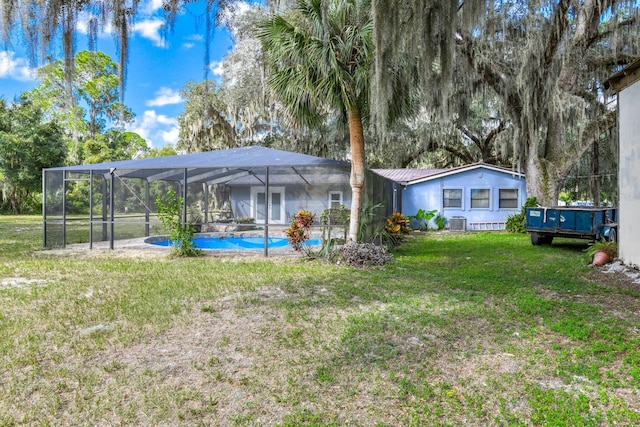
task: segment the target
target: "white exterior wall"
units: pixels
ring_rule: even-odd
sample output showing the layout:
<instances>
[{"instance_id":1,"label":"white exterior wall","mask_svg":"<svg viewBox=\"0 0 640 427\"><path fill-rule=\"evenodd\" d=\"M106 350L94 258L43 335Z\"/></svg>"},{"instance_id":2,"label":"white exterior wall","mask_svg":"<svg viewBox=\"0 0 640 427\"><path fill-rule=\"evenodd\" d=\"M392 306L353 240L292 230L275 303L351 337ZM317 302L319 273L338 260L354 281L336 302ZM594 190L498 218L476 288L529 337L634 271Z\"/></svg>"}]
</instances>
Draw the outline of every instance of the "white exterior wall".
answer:
<instances>
[{"instance_id":1,"label":"white exterior wall","mask_svg":"<svg viewBox=\"0 0 640 427\"><path fill-rule=\"evenodd\" d=\"M624 89L618 94L619 132L619 229L619 257L626 264L636 267L640 266L640 80Z\"/></svg>"}]
</instances>

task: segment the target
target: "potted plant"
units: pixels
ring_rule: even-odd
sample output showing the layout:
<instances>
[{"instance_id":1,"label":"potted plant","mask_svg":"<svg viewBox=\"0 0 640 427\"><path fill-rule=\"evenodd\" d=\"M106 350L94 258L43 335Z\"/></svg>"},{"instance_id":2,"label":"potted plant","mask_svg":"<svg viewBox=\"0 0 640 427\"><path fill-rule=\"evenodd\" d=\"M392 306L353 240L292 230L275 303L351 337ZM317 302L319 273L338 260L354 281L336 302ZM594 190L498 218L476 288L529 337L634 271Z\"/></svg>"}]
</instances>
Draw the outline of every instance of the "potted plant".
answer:
<instances>
[{"instance_id":1,"label":"potted plant","mask_svg":"<svg viewBox=\"0 0 640 427\"><path fill-rule=\"evenodd\" d=\"M608 241L603 239L594 243L587 251L589 258L592 259L590 266L601 266L607 263L613 261L617 257L618 253L618 249L617 242L613 241Z\"/></svg>"}]
</instances>

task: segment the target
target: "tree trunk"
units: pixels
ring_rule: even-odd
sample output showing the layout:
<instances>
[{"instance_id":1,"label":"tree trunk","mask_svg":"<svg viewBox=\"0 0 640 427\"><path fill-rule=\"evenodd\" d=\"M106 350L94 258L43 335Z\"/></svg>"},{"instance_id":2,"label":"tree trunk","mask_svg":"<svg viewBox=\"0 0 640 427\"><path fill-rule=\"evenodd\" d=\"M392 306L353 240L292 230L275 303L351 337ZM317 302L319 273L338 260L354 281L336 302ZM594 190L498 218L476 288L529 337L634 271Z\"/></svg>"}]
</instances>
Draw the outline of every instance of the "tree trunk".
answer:
<instances>
[{"instance_id":1,"label":"tree trunk","mask_svg":"<svg viewBox=\"0 0 640 427\"><path fill-rule=\"evenodd\" d=\"M491 87L500 98L517 135L514 146L515 155L525 170L529 197L535 196L541 205L555 206L561 189L571 169L602 133L615 126L615 112L602 103L598 94L593 88L602 70L591 69L594 63L607 60L609 55L616 57L615 52L597 56L591 49L600 43L611 42L614 32L599 32L603 16L608 13L602 2L591 0L580 2L558 0L550 10L548 15L523 32L527 34L526 38L519 38L520 31L513 31L514 40L509 40L505 31L504 50L489 38L482 41L468 33L459 32L457 40L458 47L472 69L476 70L484 85ZM526 48L513 50L514 43L526 41ZM610 8L612 2L605 2ZM532 22L525 18L522 22Z\"/></svg>"},{"instance_id":2,"label":"tree trunk","mask_svg":"<svg viewBox=\"0 0 640 427\"><path fill-rule=\"evenodd\" d=\"M353 105L348 113L348 120L350 136L351 162L351 169L350 182L352 193L352 197L350 214L349 241L358 242L358 232L360 224L361 212L366 169L365 165L364 136L361 115L359 107Z\"/></svg>"},{"instance_id":3,"label":"tree trunk","mask_svg":"<svg viewBox=\"0 0 640 427\"><path fill-rule=\"evenodd\" d=\"M592 168L591 168L590 187L592 195L594 206L601 206L600 187L601 178L600 175L599 152L599 146L598 142L595 142L592 147L592 153L591 164Z\"/></svg>"},{"instance_id":4,"label":"tree trunk","mask_svg":"<svg viewBox=\"0 0 640 427\"><path fill-rule=\"evenodd\" d=\"M558 206L558 198L567 173L559 170L556 164L533 154L529 153L525 166L525 175L527 178L527 197L535 197L541 206Z\"/></svg>"},{"instance_id":5,"label":"tree trunk","mask_svg":"<svg viewBox=\"0 0 640 427\"><path fill-rule=\"evenodd\" d=\"M20 213L18 207L18 194L17 190L14 189L11 193L10 197L10 201L13 213L16 215Z\"/></svg>"}]
</instances>

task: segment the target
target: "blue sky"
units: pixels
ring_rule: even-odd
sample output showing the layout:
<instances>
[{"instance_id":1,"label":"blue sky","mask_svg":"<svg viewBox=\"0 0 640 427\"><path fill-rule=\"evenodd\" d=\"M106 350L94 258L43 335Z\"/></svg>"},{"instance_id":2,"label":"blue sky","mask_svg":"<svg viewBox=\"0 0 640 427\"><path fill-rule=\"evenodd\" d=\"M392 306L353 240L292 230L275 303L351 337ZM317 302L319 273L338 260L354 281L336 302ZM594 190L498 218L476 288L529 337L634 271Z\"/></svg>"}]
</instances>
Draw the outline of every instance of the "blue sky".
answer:
<instances>
[{"instance_id":1,"label":"blue sky","mask_svg":"<svg viewBox=\"0 0 640 427\"><path fill-rule=\"evenodd\" d=\"M148 145L158 148L168 144L176 145L178 137L177 117L184 107L179 92L189 80L203 81L205 71L204 54L205 22L201 14L204 9L203 2L189 4L186 11L177 17L173 32L162 38L162 25L161 0L143 0L140 5L130 42L127 82L125 92L125 103L135 112L136 120L128 129L138 133L147 140ZM0 51L0 95L7 101L13 100L14 96L31 89L39 83L34 78L34 70L19 45L15 45L13 50ZM217 28L213 34L210 55L209 78L215 78L215 69L224 56L232 47L233 42L225 29ZM112 34L107 30L98 37L97 49L110 55L114 61L118 61ZM86 29L82 22L78 26L77 51L87 49ZM62 48L54 45L54 49L61 52Z\"/></svg>"}]
</instances>

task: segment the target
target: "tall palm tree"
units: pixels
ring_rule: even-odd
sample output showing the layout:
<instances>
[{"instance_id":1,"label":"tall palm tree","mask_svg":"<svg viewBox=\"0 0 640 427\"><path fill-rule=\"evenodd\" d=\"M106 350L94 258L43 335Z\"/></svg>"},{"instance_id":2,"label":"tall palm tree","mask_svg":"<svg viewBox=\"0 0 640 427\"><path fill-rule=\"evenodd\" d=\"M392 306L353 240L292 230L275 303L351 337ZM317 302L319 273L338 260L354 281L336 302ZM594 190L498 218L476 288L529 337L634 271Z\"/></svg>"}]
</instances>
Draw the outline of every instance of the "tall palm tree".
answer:
<instances>
[{"instance_id":1,"label":"tall palm tree","mask_svg":"<svg viewBox=\"0 0 640 427\"><path fill-rule=\"evenodd\" d=\"M370 0L298 0L291 10L271 16L259 25L258 36L262 43L265 54L265 61L270 72L270 87L293 119L302 125L310 127L319 125L329 112L336 110L347 115L351 152L351 168L350 183L352 190L352 197L349 240L357 241L366 171L364 149L363 114L368 114L369 72L373 50L372 37L373 28L370 13Z\"/></svg>"}]
</instances>

